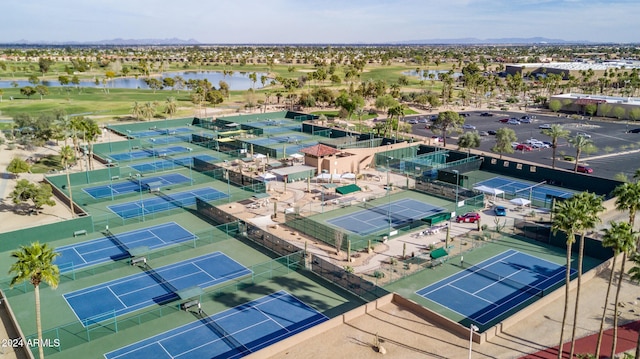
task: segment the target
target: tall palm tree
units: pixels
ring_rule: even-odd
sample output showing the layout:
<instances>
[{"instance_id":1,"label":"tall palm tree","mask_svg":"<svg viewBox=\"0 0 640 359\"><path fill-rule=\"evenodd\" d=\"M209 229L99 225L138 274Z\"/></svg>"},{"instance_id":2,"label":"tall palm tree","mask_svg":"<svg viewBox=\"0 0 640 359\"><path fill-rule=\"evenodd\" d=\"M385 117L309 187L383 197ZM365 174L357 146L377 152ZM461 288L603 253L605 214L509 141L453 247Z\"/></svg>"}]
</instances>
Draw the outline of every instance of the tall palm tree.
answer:
<instances>
[{"instance_id":1,"label":"tall palm tree","mask_svg":"<svg viewBox=\"0 0 640 359\"><path fill-rule=\"evenodd\" d=\"M10 282L11 287L27 280L34 286L35 302L37 332L39 341L42 341L41 309L39 288L40 283L44 282L55 289L59 282L59 268L53 262L55 257L60 255L46 244L42 244L36 242L28 246L21 246L19 251L15 251L10 255L17 260L10 267L9 273L14 275ZM44 350L42 345L38 345L39 355L40 359L44 359Z\"/></svg>"},{"instance_id":2,"label":"tall palm tree","mask_svg":"<svg viewBox=\"0 0 640 359\"><path fill-rule=\"evenodd\" d=\"M577 269L577 281L576 298L574 312L574 321L572 331L570 358L573 358L575 346L575 339L577 326L577 322L579 317L579 309L582 274L582 270L584 246L584 239L587 231L593 229L600 221L599 214L605 210L602 204L602 197L598 196L594 193L582 192L572 198L583 207L578 218L577 224L580 235Z\"/></svg>"},{"instance_id":3,"label":"tall palm tree","mask_svg":"<svg viewBox=\"0 0 640 359\"><path fill-rule=\"evenodd\" d=\"M601 345L604 332L604 325L609 305L608 299L609 301L610 290L613 283L617 259L620 253L623 251L627 236L632 233L630 225L626 222L610 222L610 228L603 229L602 247L612 248L614 253L604 304L603 314L601 320L598 338L595 353L595 358L600 358ZM614 317L617 317L617 310L613 312Z\"/></svg>"},{"instance_id":4,"label":"tall palm tree","mask_svg":"<svg viewBox=\"0 0 640 359\"><path fill-rule=\"evenodd\" d=\"M67 187L69 192L70 204L70 209L72 214L72 218L75 217L74 203L72 197L72 190L70 182L69 169L69 165L71 161L75 159L75 154L73 150L70 146L66 145L61 148L60 153L60 160L62 165L66 172L67 182Z\"/></svg>"},{"instance_id":5,"label":"tall palm tree","mask_svg":"<svg viewBox=\"0 0 640 359\"><path fill-rule=\"evenodd\" d=\"M556 158L556 152L558 143L558 139L562 138L566 138L570 135L570 131L566 130L559 124L554 124L548 129L544 129L541 133L547 136L551 137L552 157L552 168L556 169L555 168Z\"/></svg>"},{"instance_id":6,"label":"tall palm tree","mask_svg":"<svg viewBox=\"0 0 640 359\"><path fill-rule=\"evenodd\" d=\"M623 252L621 267L620 269L614 302L613 321L613 338L610 358L615 358L618 327L618 311L619 295L621 290L625 269L626 260L629 253L635 252L636 248L636 243L638 239L638 232L633 231L633 227L629 225L627 231L621 234L618 245L622 254Z\"/></svg>"},{"instance_id":7,"label":"tall palm tree","mask_svg":"<svg viewBox=\"0 0 640 359\"><path fill-rule=\"evenodd\" d=\"M101 130L96 121L90 118L84 118L83 124L83 128L85 136L85 140L87 141L88 146L88 151L87 156L88 154L89 168L92 169L93 167L93 162L92 158L93 152L93 144L101 133Z\"/></svg>"},{"instance_id":8,"label":"tall palm tree","mask_svg":"<svg viewBox=\"0 0 640 359\"><path fill-rule=\"evenodd\" d=\"M631 281L638 283L640 282L640 253L636 252L638 247L636 247L636 251L630 258L635 264L629 271ZM640 336L639 334L637 341L636 347L635 358L640 358Z\"/></svg>"},{"instance_id":9,"label":"tall palm tree","mask_svg":"<svg viewBox=\"0 0 640 359\"><path fill-rule=\"evenodd\" d=\"M569 292L571 269L571 262L572 246L575 241L575 234L578 230L578 226L577 222L581 215L583 209L579 202L573 197L556 204L553 210L553 214L552 231L554 235L559 231L563 232L567 235L566 245L567 249L566 254L565 298L565 300L558 355L558 359L562 359L563 353L562 349L564 340L564 331L568 315L569 301Z\"/></svg>"},{"instance_id":10,"label":"tall palm tree","mask_svg":"<svg viewBox=\"0 0 640 359\"><path fill-rule=\"evenodd\" d=\"M592 152L595 148L591 140L581 135L574 136L576 137L569 138L569 143L576 148L576 152L574 168L574 172L577 172L579 160L582 153L588 153Z\"/></svg>"},{"instance_id":11,"label":"tall palm tree","mask_svg":"<svg viewBox=\"0 0 640 359\"><path fill-rule=\"evenodd\" d=\"M614 189L613 194L616 198L615 204L617 209L621 211L629 211L629 219L628 221L632 228L634 228L636 214L638 209L640 209L640 182L634 182L632 183L625 183L618 186Z\"/></svg>"}]
</instances>

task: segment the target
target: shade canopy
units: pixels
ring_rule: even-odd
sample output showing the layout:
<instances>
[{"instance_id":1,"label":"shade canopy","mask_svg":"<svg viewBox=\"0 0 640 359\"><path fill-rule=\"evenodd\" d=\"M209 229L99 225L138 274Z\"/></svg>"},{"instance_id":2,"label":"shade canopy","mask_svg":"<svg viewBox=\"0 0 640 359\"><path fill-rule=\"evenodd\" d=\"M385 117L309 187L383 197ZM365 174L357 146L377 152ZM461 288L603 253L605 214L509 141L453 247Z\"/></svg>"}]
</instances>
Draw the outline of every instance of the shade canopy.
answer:
<instances>
[{"instance_id":1,"label":"shade canopy","mask_svg":"<svg viewBox=\"0 0 640 359\"><path fill-rule=\"evenodd\" d=\"M522 198L515 198L511 200L510 199L510 203L520 206L525 206L530 204L531 202L530 200Z\"/></svg>"},{"instance_id":2,"label":"shade canopy","mask_svg":"<svg viewBox=\"0 0 640 359\"><path fill-rule=\"evenodd\" d=\"M484 193L493 195L494 196L499 195L503 195L504 193L504 191L499 189L482 185L480 186L474 187L473 189Z\"/></svg>"},{"instance_id":3,"label":"shade canopy","mask_svg":"<svg viewBox=\"0 0 640 359\"><path fill-rule=\"evenodd\" d=\"M356 177L357 176L353 173L343 173L341 176L342 179L355 179Z\"/></svg>"}]
</instances>

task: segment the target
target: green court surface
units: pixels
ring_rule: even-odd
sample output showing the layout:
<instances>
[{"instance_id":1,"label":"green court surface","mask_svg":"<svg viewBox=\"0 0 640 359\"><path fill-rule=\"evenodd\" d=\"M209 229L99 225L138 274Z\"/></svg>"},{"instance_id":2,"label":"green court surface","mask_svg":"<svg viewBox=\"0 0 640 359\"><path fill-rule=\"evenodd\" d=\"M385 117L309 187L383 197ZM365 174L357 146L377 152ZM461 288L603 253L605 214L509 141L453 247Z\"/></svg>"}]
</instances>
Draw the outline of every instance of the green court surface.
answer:
<instances>
[{"instance_id":1,"label":"green court surface","mask_svg":"<svg viewBox=\"0 0 640 359\"><path fill-rule=\"evenodd\" d=\"M285 290L328 317L333 317L363 304L363 300L301 269L300 254L295 254L275 260L253 243L231 237L236 228L229 226L213 227L208 223L189 213L182 213L163 219L156 219L112 229L113 234L160 224L170 219L198 236L197 243L186 243L147 254L148 264L155 268L196 257L208 253L219 251L251 270L252 274L205 290L201 298L203 310L211 315L242 304L279 290ZM141 272L140 268L129 265L127 259L63 274L57 289L53 290L44 284L41 289L42 312L45 338L59 338L62 351L58 352L55 348L46 348L47 357L56 358L79 357L101 357L105 353L198 319L190 313L176 309L179 302L156 306L107 320L101 324L85 328L80 324L64 299L63 294ZM2 285L24 333L28 337L35 334L34 294L30 284L8 289L4 280ZM7 273L10 261L9 252L0 253L2 268ZM77 243L76 237L50 243L53 247ZM100 235L96 233L82 238L82 241L91 240Z\"/></svg>"},{"instance_id":2,"label":"green court surface","mask_svg":"<svg viewBox=\"0 0 640 359\"><path fill-rule=\"evenodd\" d=\"M454 321L467 326L467 318L421 296L416 294L416 291L450 276L463 270L461 266L461 255L464 259L465 265L474 265L506 251L512 249L564 266L566 262L566 250L529 239L523 239L504 236L494 241L465 240L461 242L457 239L452 242L449 251L449 256L443 264L417 272L384 286L386 290L397 293L416 302L421 305ZM585 256L583 272L587 272L603 262L600 260ZM504 317L499 320L487 323L481 330L485 329L494 325ZM576 267L577 256L575 252L572 261L572 269ZM391 270L402 271L399 264L397 269L386 269ZM387 276L393 276L395 273L386 273ZM522 306L514 309L521 310Z\"/></svg>"}]
</instances>

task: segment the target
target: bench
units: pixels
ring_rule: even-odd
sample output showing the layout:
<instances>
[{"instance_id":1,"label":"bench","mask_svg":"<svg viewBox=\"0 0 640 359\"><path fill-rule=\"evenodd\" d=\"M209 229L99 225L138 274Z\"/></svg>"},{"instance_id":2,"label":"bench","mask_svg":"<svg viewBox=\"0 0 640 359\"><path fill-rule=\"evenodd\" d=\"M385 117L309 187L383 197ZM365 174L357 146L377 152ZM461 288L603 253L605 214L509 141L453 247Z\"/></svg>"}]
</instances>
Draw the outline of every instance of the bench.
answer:
<instances>
[{"instance_id":1,"label":"bench","mask_svg":"<svg viewBox=\"0 0 640 359\"><path fill-rule=\"evenodd\" d=\"M190 309L191 308L196 307L200 308L200 304L199 300L195 299L194 299L181 304L181 306L180 304L181 309L186 311Z\"/></svg>"},{"instance_id":2,"label":"bench","mask_svg":"<svg viewBox=\"0 0 640 359\"><path fill-rule=\"evenodd\" d=\"M136 257L131 259L130 264L133 266L141 264L146 264L146 257Z\"/></svg>"},{"instance_id":3,"label":"bench","mask_svg":"<svg viewBox=\"0 0 640 359\"><path fill-rule=\"evenodd\" d=\"M82 235L87 235L87 230L78 230L73 232L73 236L76 237Z\"/></svg>"}]
</instances>

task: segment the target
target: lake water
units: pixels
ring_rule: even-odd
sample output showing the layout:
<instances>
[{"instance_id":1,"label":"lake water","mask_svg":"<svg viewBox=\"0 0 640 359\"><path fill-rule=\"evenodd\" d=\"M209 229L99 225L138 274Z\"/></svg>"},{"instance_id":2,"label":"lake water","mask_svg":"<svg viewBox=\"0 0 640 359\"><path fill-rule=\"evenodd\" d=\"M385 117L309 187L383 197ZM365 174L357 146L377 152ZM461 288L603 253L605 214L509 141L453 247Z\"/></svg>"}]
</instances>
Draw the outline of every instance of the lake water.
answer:
<instances>
[{"instance_id":1,"label":"lake water","mask_svg":"<svg viewBox=\"0 0 640 359\"><path fill-rule=\"evenodd\" d=\"M206 79L217 89L220 81L225 81L229 86L231 90L247 90L253 87L257 89L262 88L262 84L260 80L261 76L267 75L264 73L256 73L257 79L255 86L249 78L249 74L254 72L235 72L231 75L224 76L222 72L214 71L183 71L179 72L172 72L164 73L157 79L180 76L186 81L193 79L199 80ZM142 77L137 78L115 78L107 83L107 88L120 88L133 89L137 88L144 89L149 89ZM80 87L94 87L102 88L102 83L96 85L94 80L80 80ZM0 88L11 88L14 81L3 77L0 81ZM43 81L42 84L49 87L61 87L62 85L56 80L52 81ZM18 88L34 85L25 80L16 81ZM71 84L66 87L76 87ZM102 77L98 79L102 82Z\"/></svg>"},{"instance_id":2,"label":"lake water","mask_svg":"<svg viewBox=\"0 0 640 359\"><path fill-rule=\"evenodd\" d=\"M406 71L402 73L405 75L410 75L408 76L418 77L419 79L430 80L429 75L429 74L433 74L434 76L434 80L439 80L439 74L444 74L450 72L447 70L430 70L426 71L422 70L419 73L414 70L410 70L412 71ZM454 79L459 77L463 74L459 72L455 72L454 71L453 76ZM424 76L426 73L426 77Z\"/></svg>"}]
</instances>

